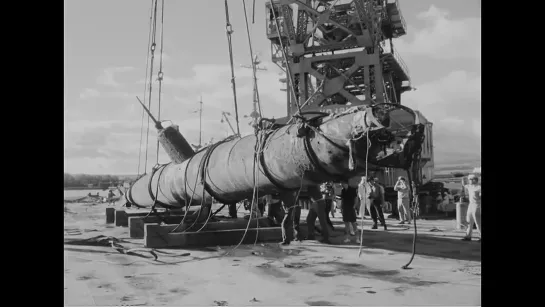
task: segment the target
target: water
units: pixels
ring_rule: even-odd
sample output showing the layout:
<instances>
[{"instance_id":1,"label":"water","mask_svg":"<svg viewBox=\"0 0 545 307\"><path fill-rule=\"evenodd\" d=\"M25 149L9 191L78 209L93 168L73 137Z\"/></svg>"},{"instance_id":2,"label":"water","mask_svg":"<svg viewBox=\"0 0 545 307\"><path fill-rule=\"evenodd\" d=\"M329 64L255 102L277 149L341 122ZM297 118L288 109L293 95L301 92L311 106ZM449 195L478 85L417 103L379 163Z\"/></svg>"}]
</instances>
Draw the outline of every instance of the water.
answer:
<instances>
[{"instance_id":1,"label":"water","mask_svg":"<svg viewBox=\"0 0 545 307\"><path fill-rule=\"evenodd\" d=\"M89 189L85 190L64 190L64 198L83 197L87 196L89 192L93 195L99 194L99 196L103 197L107 197L108 195L109 190L105 190L95 189L92 190ZM115 195L119 197L119 192L116 188L115 190L113 190Z\"/></svg>"}]
</instances>

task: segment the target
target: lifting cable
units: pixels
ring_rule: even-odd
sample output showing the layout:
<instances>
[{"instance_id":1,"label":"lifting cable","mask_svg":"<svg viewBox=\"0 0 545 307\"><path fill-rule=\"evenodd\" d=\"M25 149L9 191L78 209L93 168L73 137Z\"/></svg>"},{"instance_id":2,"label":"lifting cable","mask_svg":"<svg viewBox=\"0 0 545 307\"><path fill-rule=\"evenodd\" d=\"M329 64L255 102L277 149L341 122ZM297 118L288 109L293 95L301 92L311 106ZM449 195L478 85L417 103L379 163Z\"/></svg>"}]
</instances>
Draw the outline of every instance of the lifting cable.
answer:
<instances>
[{"instance_id":1,"label":"lifting cable","mask_svg":"<svg viewBox=\"0 0 545 307\"><path fill-rule=\"evenodd\" d=\"M287 58L286 51L283 44L282 40L282 36L280 30L277 17L275 12L274 5L275 4L271 3L271 10L273 14L273 17L275 21L275 25L277 32L279 36L279 40L283 57L284 61L286 65L286 74L288 75L289 81L291 85L291 90L294 100L295 101L298 108L298 112L301 113L301 107L298 100L296 95L295 94L295 87L292 76L291 71Z\"/></svg>"},{"instance_id":2,"label":"lifting cable","mask_svg":"<svg viewBox=\"0 0 545 307\"><path fill-rule=\"evenodd\" d=\"M146 69L145 78L147 78L148 74L149 65L150 47L152 31L152 16L153 18L152 12L153 4L154 0L151 1L151 2L149 22L149 28L148 39L147 50L146 65ZM141 156L142 148L143 131L144 123L144 117L145 111L146 110L142 109L141 124L140 134L139 151L138 162L137 175L137 179L140 175ZM146 96L147 90L147 85L145 81L144 82L144 105L145 103ZM145 168L144 170L144 174L146 172Z\"/></svg>"},{"instance_id":3,"label":"lifting cable","mask_svg":"<svg viewBox=\"0 0 545 307\"><path fill-rule=\"evenodd\" d=\"M159 139L157 139L156 148L156 163L151 174L148 189L151 196L154 202L149 213L145 216L148 217L152 212L162 220L156 210L156 206L159 202L158 201L159 180L162 173L168 163L164 165L159 165ZM163 47L164 11L164 0L162 0L161 9L161 35L160 58L160 65L158 75L159 86L158 99L158 117L157 122L160 122L161 112L161 106L162 84L163 74L162 70L163 64ZM153 29L151 50L152 57L149 83L149 90L148 109L151 109L152 84L154 53L156 44L157 20L157 0L155 1ZM162 167L161 171L158 176L154 196L151 187L151 182L156 171ZM149 144L149 124L150 116L148 113L148 125L146 145L146 159L145 168L147 168L147 155Z\"/></svg>"},{"instance_id":4,"label":"lifting cable","mask_svg":"<svg viewBox=\"0 0 545 307\"><path fill-rule=\"evenodd\" d=\"M169 232L171 233L175 232L181 225L183 225L188 215L189 209L195 195L195 193L198 181L198 176L196 176L193 188L191 197L189 199L189 203L187 200L188 196L186 192L186 208L184 216L179 224L171 231ZM185 173L184 188L187 192L188 189L187 180L187 171L189 167L189 165L192 159L196 156L198 152L197 153L188 159L184 173ZM199 164L199 169L204 161L202 158ZM204 201L204 197L201 201L201 208ZM200 210L197 218L198 219L200 215Z\"/></svg>"},{"instance_id":5,"label":"lifting cable","mask_svg":"<svg viewBox=\"0 0 545 307\"><path fill-rule=\"evenodd\" d=\"M196 224L201 213L205 198L205 192L207 192L211 197L216 199L223 203L227 202L217 197L217 196L206 182L206 179L208 167L212 153L218 146L226 142L233 140L235 136L231 136L210 146L206 148L206 151L201 159L201 162L199 166L199 171L201 179L201 184L203 185L203 189L201 201L201 211L200 210L198 216L195 220L190 226L182 232L185 232L192 228ZM210 204L208 216L204 223L202 227L195 232L200 232L207 224L212 216L212 204Z\"/></svg>"},{"instance_id":6,"label":"lifting cable","mask_svg":"<svg viewBox=\"0 0 545 307\"><path fill-rule=\"evenodd\" d=\"M252 217L254 210L254 206L257 206L258 198L259 200L258 187L257 189L258 184L257 180L258 178L257 173L258 175L258 156L259 150L263 148L263 138L261 136L267 132L261 131L258 129L255 130L256 142L254 148L253 171L253 178L254 184L252 198L252 202L250 206L250 213L247 225L242 237L239 243L233 248L229 251L222 255L224 256L228 255L232 252L236 250L243 242L249 229L251 223ZM259 221L257 218L256 222L258 225ZM259 235L256 231L256 237Z\"/></svg>"},{"instance_id":7,"label":"lifting cable","mask_svg":"<svg viewBox=\"0 0 545 307\"><path fill-rule=\"evenodd\" d=\"M233 88L233 99L235 103L235 120L237 123L237 132L240 138L240 129L238 119L238 114L237 93L237 89L235 85L235 69L233 63L233 46L231 42L231 35L234 31L230 21L229 20L229 7L227 4L227 0L225 0L225 32L227 35L227 44L229 48L229 59L231 63L231 85Z\"/></svg>"},{"instance_id":8,"label":"lifting cable","mask_svg":"<svg viewBox=\"0 0 545 307\"><path fill-rule=\"evenodd\" d=\"M360 211L362 219L361 221L360 240L360 245L358 255L358 257L360 257L362 252L363 244L363 240L364 218L365 212L367 205L368 200L366 195L364 195L365 199L364 207L362 211L361 204L360 205ZM365 163L365 176L366 180L365 185L365 192L367 195L368 184L369 180L368 175L368 160L369 148L371 144L369 137L369 133L370 127L367 127L366 136L367 145ZM369 210L372 210L372 206L369 206Z\"/></svg>"},{"instance_id":9,"label":"lifting cable","mask_svg":"<svg viewBox=\"0 0 545 307\"><path fill-rule=\"evenodd\" d=\"M202 208L205 198L206 184L205 179L206 172L212 151L218 146L223 143L234 139L234 135L214 144L210 147L206 147L201 150L207 150L204 155L201 159L199 163L199 174L201 174L201 184L203 184L203 190L200 207ZM181 222L169 233L175 232L181 225L183 225L188 215L189 208L194 198L199 177L198 174L195 178L195 180L192 192L189 202L187 202L188 194L185 195L186 201L186 210ZM193 159L199 151L194 155L190 158L186 165L185 171L185 176L184 187L186 191L188 190L187 181L187 171L192 158ZM200 210L194 222L187 228L181 232L186 232L190 228L194 226L200 217L202 210ZM209 219L213 216L211 213L211 207L210 212L205 224L199 231L205 226Z\"/></svg>"},{"instance_id":10,"label":"lifting cable","mask_svg":"<svg viewBox=\"0 0 545 307\"><path fill-rule=\"evenodd\" d=\"M234 101L235 117L237 128L237 132L240 138L239 120L238 113L238 108L236 92L235 77L233 60L232 41L231 35L234 31L232 29L232 25L230 24L227 0L225 0L226 25L226 32L228 44L231 72L231 81Z\"/></svg>"},{"instance_id":11,"label":"lifting cable","mask_svg":"<svg viewBox=\"0 0 545 307\"><path fill-rule=\"evenodd\" d=\"M410 167L407 169L407 173L409 181L410 188L409 195L412 196L412 201L413 207L412 218L414 226L413 244L412 249L412 254L410 259L407 264L406 264L400 268L407 269L412 262L414 258L416 251L417 229L416 220L416 216L418 201L418 183L414 183L411 174L411 170L419 170L420 168L421 152L421 148L424 138L425 137L421 136L417 141L420 145L416 152L413 156ZM413 188L413 183L414 185L414 191Z\"/></svg>"},{"instance_id":12,"label":"lifting cable","mask_svg":"<svg viewBox=\"0 0 545 307\"><path fill-rule=\"evenodd\" d=\"M253 0L252 9L252 24L255 24L255 0Z\"/></svg>"},{"instance_id":13,"label":"lifting cable","mask_svg":"<svg viewBox=\"0 0 545 307\"><path fill-rule=\"evenodd\" d=\"M246 28L248 40L252 66L253 72L254 85L255 97L256 98L259 110L260 117L262 117L263 116L259 96L256 73L256 67L253 54L252 47L251 38L249 29L247 13L246 9L245 0L242 1L243 4L245 19Z\"/></svg>"},{"instance_id":14,"label":"lifting cable","mask_svg":"<svg viewBox=\"0 0 545 307\"><path fill-rule=\"evenodd\" d=\"M157 15L157 0L154 0L153 26L152 35L152 43L150 49L151 55L149 81L149 89L148 108L151 112L152 84L153 69L154 61L154 53L156 45L156 41ZM148 116L147 130L146 143L145 160L145 164L144 169L147 169L148 154L149 140L149 131L150 117Z\"/></svg>"},{"instance_id":15,"label":"lifting cable","mask_svg":"<svg viewBox=\"0 0 545 307\"><path fill-rule=\"evenodd\" d=\"M161 9L161 29L160 56L160 60L158 76L159 85L158 92L158 115L157 119L160 123L161 117L161 98L162 94L163 68L163 45L164 39L163 41L164 35L163 36L164 22L164 0L162 0ZM160 163L159 162L159 138L157 138L156 149L156 164Z\"/></svg>"}]
</instances>

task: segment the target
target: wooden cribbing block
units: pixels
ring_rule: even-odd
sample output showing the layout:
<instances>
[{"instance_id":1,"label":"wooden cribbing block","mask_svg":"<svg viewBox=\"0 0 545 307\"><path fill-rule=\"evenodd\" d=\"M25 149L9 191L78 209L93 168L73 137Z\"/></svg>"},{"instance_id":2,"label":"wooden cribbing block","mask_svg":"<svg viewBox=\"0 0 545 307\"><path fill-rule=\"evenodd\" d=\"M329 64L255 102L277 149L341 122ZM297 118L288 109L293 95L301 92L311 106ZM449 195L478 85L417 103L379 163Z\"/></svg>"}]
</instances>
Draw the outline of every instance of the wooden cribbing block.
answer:
<instances>
[{"instance_id":1,"label":"wooden cribbing block","mask_svg":"<svg viewBox=\"0 0 545 307\"><path fill-rule=\"evenodd\" d=\"M226 220L218 222L209 222L205 225L204 221L201 223L197 223L191 227L190 231L196 231L204 227L201 231L210 231L227 230L242 229L246 229L249 220L240 218L241 219L234 219ZM153 231L158 232L168 233L172 231L177 228L177 229L176 232L182 232L191 226L192 222L186 223L178 228L179 221L176 225L155 225L157 228L152 227ZM260 218L251 220L249 228L256 228L259 221L259 227L262 228L268 227L272 227L273 225L270 219L266 218Z\"/></svg>"},{"instance_id":2,"label":"wooden cribbing block","mask_svg":"<svg viewBox=\"0 0 545 307\"><path fill-rule=\"evenodd\" d=\"M115 226L128 226L128 219L127 212L124 210L116 210L115 213Z\"/></svg>"},{"instance_id":3,"label":"wooden cribbing block","mask_svg":"<svg viewBox=\"0 0 545 307\"><path fill-rule=\"evenodd\" d=\"M147 217L145 216L151 217L155 215L153 213L149 214L151 209L126 209L124 210L116 210L115 217L116 215L115 221L115 225L118 226L125 227L129 226L129 221L128 223L130 217ZM162 208L158 208L157 211L160 214L165 217L168 216L179 216L184 214L185 210L181 209L177 209L168 211ZM179 223L181 220L174 219L172 223ZM189 210L190 215L196 212ZM118 211L123 213L117 213Z\"/></svg>"},{"instance_id":4,"label":"wooden cribbing block","mask_svg":"<svg viewBox=\"0 0 545 307\"><path fill-rule=\"evenodd\" d=\"M184 216L182 215L177 215L165 216L161 218L152 215L148 217L129 217L128 219L129 233L131 238L136 238L140 239L144 237L144 224L157 224L163 221L168 224L179 224L182 220ZM186 218L187 222L191 217Z\"/></svg>"},{"instance_id":5,"label":"wooden cribbing block","mask_svg":"<svg viewBox=\"0 0 545 307\"><path fill-rule=\"evenodd\" d=\"M107 207L106 210L106 223L114 223L115 219L115 208L111 207Z\"/></svg>"},{"instance_id":6,"label":"wooden cribbing block","mask_svg":"<svg viewBox=\"0 0 545 307\"><path fill-rule=\"evenodd\" d=\"M250 244L256 242L256 234L258 242L277 241L282 241L282 232L280 227L267 227L258 229L254 228L248 229L244 237L245 229L238 229L194 232L190 232L181 233L177 232L173 233L165 233L162 231L157 232L157 225L149 224L145 224L145 231L144 242L146 248L188 247L192 247L236 245L244 238L241 244Z\"/></svg>"},{"instance_id":7,"label":"wooden cribbing block","mask_svg":"<svg viewBox=\"0 0 545 307\"><path fill-rule=\"evenodd\" d=\"M237 219L235 220L230 220L217 222L201 223L197 223L192 226L192 222L186 223L178 227L179 223L171 225L145 224L144 227L144 239L147 240L146 238L145 229L147 228L152 237L164 237L175 229L177 234L184 231L191 226L188 232L195 232L203 227L202 231L215 231L230 230L245 229L248 225L248 220L244 219ZM267 228L273 226L271 220L267 218L260 218L258 219L252 219L249 226L250 229L255 228L259 225L259 228Z\"/></svg>"}]
</instances>

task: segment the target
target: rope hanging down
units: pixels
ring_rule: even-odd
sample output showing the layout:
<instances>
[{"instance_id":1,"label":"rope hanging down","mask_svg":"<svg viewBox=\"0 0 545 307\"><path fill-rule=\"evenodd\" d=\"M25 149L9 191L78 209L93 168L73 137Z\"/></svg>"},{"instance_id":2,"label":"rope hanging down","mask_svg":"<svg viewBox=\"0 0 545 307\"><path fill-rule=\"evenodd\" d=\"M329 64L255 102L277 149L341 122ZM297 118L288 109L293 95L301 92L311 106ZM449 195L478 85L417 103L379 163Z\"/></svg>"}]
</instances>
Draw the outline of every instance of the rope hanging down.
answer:
<instances>
[{"instance_id":1,"label":"rope hanging down","mask_svg":"<svg viewBox=\"0 0 545 307\"><path fill-rule=\"evenodd\" d=\"M236 92L235 78L234 69L233 57L232 44L232 40L231 35L234 31L232 29L232 25L230 24L227 0L225 0L226 25L226 32L228 44L231 72L231 79L233 94L234 101L235 117L237 129L237 133L240 137L239 119L238 114L238 108Z\"/></svg>"},{"instance_id":2,"label":"rope hanging down","mask_svg":"<svg viewBox=\"0 0 545 307\"><path fill-rule=\"evenodd\" d=\"M282 41L282 36L281 34L277 16L276 15L275 9L273 3L271 9L275 23L276 30L280 38L279 40L283 57L283 59L286 64L286 70L291 87L291 92L293 96L293 98L298 108L298 112L301 113L301 107L298 100L296 95L295 94L295 87L292 76L290 67L288 61L285 48Z\"/></svg>"},{"instance_id":3,"label":"rope hanging down","mask_svg":"<svg viewBox=\"0 0 545 307\"><path fill-rule=\"evenodd\" d=\"M158 76L159 85L158 94L158 114L157 118L160 123L161 117L161 100L162 92L163 70L163 49L164 43L163 45L164 39L163 31L164 27L164 0L162 0L161 9L161 33L160 60ZM157 139L156 146L156 164L160 163L159 162L159 139Z\"/></svg>"},{"instance_id":4,"label":"rope hanging down","mask_svg":"<svg viewBox=\"0 0 545 307\"><path fill-rule=\"evenodd\" d=\"M418 201L418 191L421 177L418 174L421 169L420 163L421 157L422 145L424 141L425 137L421 132L417 132L418 128L413 128L415 133L409 137L416 141L417 147L415 152L411 158L411 162L406 169L408 177L410 188L409 192L410 202L413 204L412 213L414 230L412 252L411 257L407 264L406 264L400 268L408 269L414 258L416 251L417 229L416 220L416 216ZM412 178L412 174L419 177L420 178ZM417 179L415 183L414 179Z\"/></svg>"},{"instance_id":5,"label":"rope hanging down","mask_svg":"<svg viewBox=\"0 0 545 307\"><path fill-rule=\"evenodd\" d=\"M152 81L154 62L154 53L156 46L156 39L157 17L157 0L155 0L154 3L153 24L152 37L152 43L150 48L151 56L149 80L149 89L148 104L148 108L151 112L152 85ZM147 169L148 156L149 138L149 133L150 117L148 116L147 130L146 143L145 160L145 164L144 169Z\"/></svg>"},{"instance_id":6,"label":"rope hanging down","mask_svg":"<svg viewBox=\"0 0 545 307\"><path fill-rule=\"evenodd\" d=\"M153 5L154 0L151 1L151 2L149 22L149 26L148 41L147 48L146 67L145 78L147 78L148 74L149 64L150 48L152 32L152 21L153 17L152 13ZM141 124L140 134L139 149L138 163L137 174L137 179L140 175L141 156L142 150L143 129L144 125L144 117L145 111L146 110L142 109ZM144 105L145 103L146 96L147 90L147 85L145 81L144 84ZM145 170L144 168L144 172L145 174Z\"/></svg>"}]
</instances>

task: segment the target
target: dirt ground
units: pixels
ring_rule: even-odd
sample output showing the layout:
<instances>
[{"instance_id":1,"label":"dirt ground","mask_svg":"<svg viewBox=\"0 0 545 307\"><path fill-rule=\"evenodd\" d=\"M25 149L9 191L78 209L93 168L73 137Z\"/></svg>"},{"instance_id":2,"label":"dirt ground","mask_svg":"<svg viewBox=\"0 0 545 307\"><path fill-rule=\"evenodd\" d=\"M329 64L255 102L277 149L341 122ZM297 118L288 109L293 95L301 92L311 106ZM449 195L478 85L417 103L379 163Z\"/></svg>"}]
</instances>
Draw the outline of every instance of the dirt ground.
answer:
<instances>
[{"instance_id":1,"label":"dirt ground","mask_svg":"<svg viewBox=\"0 0 545 307\"><path fill-rule=\"evenodd\" d=\"M364 220L363 253L358 257L359 243L344 243L340 213L333 220L337 230L331 246L312 241L294 242L285 248L273 243L242 245L235 250L230 246L183 250L178 249L158 250L158 261L120 253L110 247L73 245L67 244L68 240L91 238L99 235L112 236L123 241L122 246L129 248L143 247L143 239L129 239L128 228L105 223L105 204L65 204L65 270L65 306L153 305L242 306L320 306L349 305L353 306L416 305L481 305L481 244L475 241L462 242L463 232L454 230L455 220L418 220L417 253L408 271L400 268L410 260L414 230L391 219L387 219L388 231L370 229L371 220ZM302 222L307 212L303 210Z\"/></svg>"}]
</instances>

